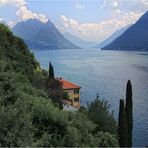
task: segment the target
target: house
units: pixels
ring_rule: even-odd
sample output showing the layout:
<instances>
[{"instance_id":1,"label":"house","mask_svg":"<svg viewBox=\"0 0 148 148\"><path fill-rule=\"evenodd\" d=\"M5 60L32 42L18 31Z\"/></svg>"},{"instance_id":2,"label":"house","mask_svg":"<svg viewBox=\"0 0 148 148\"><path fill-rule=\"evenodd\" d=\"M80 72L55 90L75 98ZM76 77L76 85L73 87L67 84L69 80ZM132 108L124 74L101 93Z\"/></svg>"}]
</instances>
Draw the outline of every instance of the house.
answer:
<instances>
[{"instance_id":1,"label":"house","mask_svg":"<svg viewBox=\"0 0 148 148\"><path fill-rule=\"evenodd\" d=\"M80 89L81 87L69 81L65 80L62 78L58 78L58 80L59 80L64 91L65 92L67 92L69 96L69 101L66 101L66 103L78 109L80 108Z\"/></svg>"}]
</instances>

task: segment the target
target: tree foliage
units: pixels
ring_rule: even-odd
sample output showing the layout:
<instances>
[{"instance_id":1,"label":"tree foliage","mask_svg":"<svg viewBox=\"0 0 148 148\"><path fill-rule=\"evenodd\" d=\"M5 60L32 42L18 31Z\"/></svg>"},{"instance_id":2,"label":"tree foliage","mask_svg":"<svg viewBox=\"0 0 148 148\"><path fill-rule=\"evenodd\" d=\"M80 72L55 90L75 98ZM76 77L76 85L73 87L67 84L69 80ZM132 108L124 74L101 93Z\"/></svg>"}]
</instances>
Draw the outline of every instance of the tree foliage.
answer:
<instances>
[{"instance_id":1,"label":"tree foliage","mask_svg":"<svg viewBox=\"0 0 148 148\"><path fill-rule=\"evenodd\" d=\"M110 111L110 104L108 104L108 102L104 100L102 100L98 98L95 99L95 100L91 102L88 106L88 115L91 120L97 125L96 130L96 131L100 131L109 132L115 134L116 134L117 129L116 122L113 115L113 111L111 114Z\"/></svg>"}]
</instances>

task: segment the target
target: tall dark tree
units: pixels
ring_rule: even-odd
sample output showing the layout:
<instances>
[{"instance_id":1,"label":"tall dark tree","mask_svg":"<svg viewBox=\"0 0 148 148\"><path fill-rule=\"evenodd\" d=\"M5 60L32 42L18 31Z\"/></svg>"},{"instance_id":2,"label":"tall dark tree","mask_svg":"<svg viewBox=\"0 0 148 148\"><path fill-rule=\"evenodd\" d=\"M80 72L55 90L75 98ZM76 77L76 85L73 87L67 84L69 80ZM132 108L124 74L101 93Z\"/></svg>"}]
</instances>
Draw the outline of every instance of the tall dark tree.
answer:
<instances>
[{"instance_id":1,"label":"tall dark tree","mask_svg":"<svg viewBox=\"0 0 148 148\"><path fill-rule=\"evenodd\" d=\"M119 143L120 147L125 147L126 145L126 127L125 123L126 125L125 119L125 115L124 100L122 99L120 99L119 107L119 111L118 124L118 131Z\"/></svg>"},{"instance_id":2,"label":"tall dark tree","mask_svg":"<svg viewBox=\"0 0 148 148\"><path fill-rule=\"evenodd\" d=\"M48 77L46 83L46 89L48 92L48 96L56 106L57 106L61 109L63 109L63 100L64 100L66 96L63 90L61 83L58 79L55 79L54 74L54 69L52 64L51 63L50 61L49 64L49 72Z\"/></svg>"},{"instance_id":3,"label":"tall dark tree","mask_svg":"<svg viewBox=\"0 0 148 148\"><path fill-rule=\"evenodd\" d=\"M125 109L126 113L127 127L127 145L128 147L132 147L132 137L133 123L133 108L132 93L132 85L130 80L128 80L126 88L126 105Z\"/></svg>"},{"instance_id":4,"label":"tall dark tree","mask_svg":"<svg viewBox=\"0 0 148 148\"><path fill-rule=\"evenodd\" d=\"M52 65L50 61L49 66L49 77L50 79L54 79L54 70Z\"/></svg>"},{"instance_id":5,"label":"tall dark tree","mask_svg":"<svg viewBox=\"0 0 148 148\"><path fill-rule=\"evenodd\" d=\"M54 70L52 65L50 61L49 63L48 76L46 82L45 83L45 87L49 95L50 82L53 78L54 81Z\"/></svg>"},{"instance_id":6,"label":"tall dark tree","mask_svg":"<svg viewBox=\"0 0 148 148\"><path fill-rule=\"evenodd\" d=\"M118 134L120 147L132 147L132 138L133 122L133 109L132 92L132 85L130 81L131 80L128 80L126 88L126 104L124 108L124 100L120 100L119 114L118 123Z\"/></svg>"}]
</instances>

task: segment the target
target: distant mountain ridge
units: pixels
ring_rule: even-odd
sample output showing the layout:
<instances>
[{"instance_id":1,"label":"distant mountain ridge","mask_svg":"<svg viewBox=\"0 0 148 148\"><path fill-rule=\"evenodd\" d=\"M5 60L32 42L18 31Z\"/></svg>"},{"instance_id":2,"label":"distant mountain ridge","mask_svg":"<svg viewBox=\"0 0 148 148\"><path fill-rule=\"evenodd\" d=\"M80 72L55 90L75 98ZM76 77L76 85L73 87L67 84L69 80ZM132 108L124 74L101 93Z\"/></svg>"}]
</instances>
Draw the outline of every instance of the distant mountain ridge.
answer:
<instances>
[{"instance_id":1,"label":"distant mountain ridge","mask_svg":"<svg viewBox=\"0 0 148 148\"><path fill-rule=\"evenodd\" d=\"M92 42L86 41L76 36L71 34L72 33L67 32L63 34L66 38L74 44L82 48L89 48L93 47L98 43L96 42Z\"/></svg>"},{"instance_id":2,"label":"distant mountain ridge","mask_svg":"<svg viewBox=\"0 0 148 148\"><path fill-rule=\"evenodd\" d=\"M28 46L32 49L68 49L72 49L79 48L79 47L75 45L65 38L58 30L55 26L50 20L46 23L43 23L36 19L28 19L28 20L21 22L17 23L13 28L12 31L13 29L14 34L24 39Z\"/></svg>"},{"instance_id":3,"label":"distant mountain ridge","mask_svg":"<svg viewBox=\"0 0 148 148\"><path fill-rule=\"evenodd\" d=\"M103 48L101 49L106 50L140 50L145 51L143 50L148 50L148 10L137 22L130 27L120 36L111 43Z\"/></svg>"},{"instance_id":4,"label":"distant mountain ridge","mask_svg":"<svg viewBox=\"0 0 148 148\"><path fill-rule=\"evenodd\" d=\"M106 46L112 42L126 31L131 25L127 25L127 26L121 28L117 30L111 35L109 37L98 44L95 46L98 48L102 48Z\"/></svg>"}]
</instances>

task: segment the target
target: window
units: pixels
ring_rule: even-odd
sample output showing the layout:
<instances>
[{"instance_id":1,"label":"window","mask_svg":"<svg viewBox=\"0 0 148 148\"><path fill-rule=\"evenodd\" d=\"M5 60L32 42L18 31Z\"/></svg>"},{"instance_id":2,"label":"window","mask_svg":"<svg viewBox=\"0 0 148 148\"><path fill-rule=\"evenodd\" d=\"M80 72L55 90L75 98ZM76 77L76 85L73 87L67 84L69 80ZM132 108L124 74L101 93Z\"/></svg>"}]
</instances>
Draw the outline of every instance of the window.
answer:
<instances>
[{"instance_id":1,"label":"window","mask_svg":"<svg viewBox=\"0 0 148 148\"><path fill-rule=\"evenodd\" d=\"M77 89L75 89L74 92L74 94L79 94L79 90Z\"/></svg>"},{"instance_id":2,"label":"window","mask_svg":"<svg viewBox=\"0 0 148 148\"><path fill-rule=\"evenodd\" d=\"M74 102L79 102L79 98L74 98Z\"/></svg>"}]
</instances>

